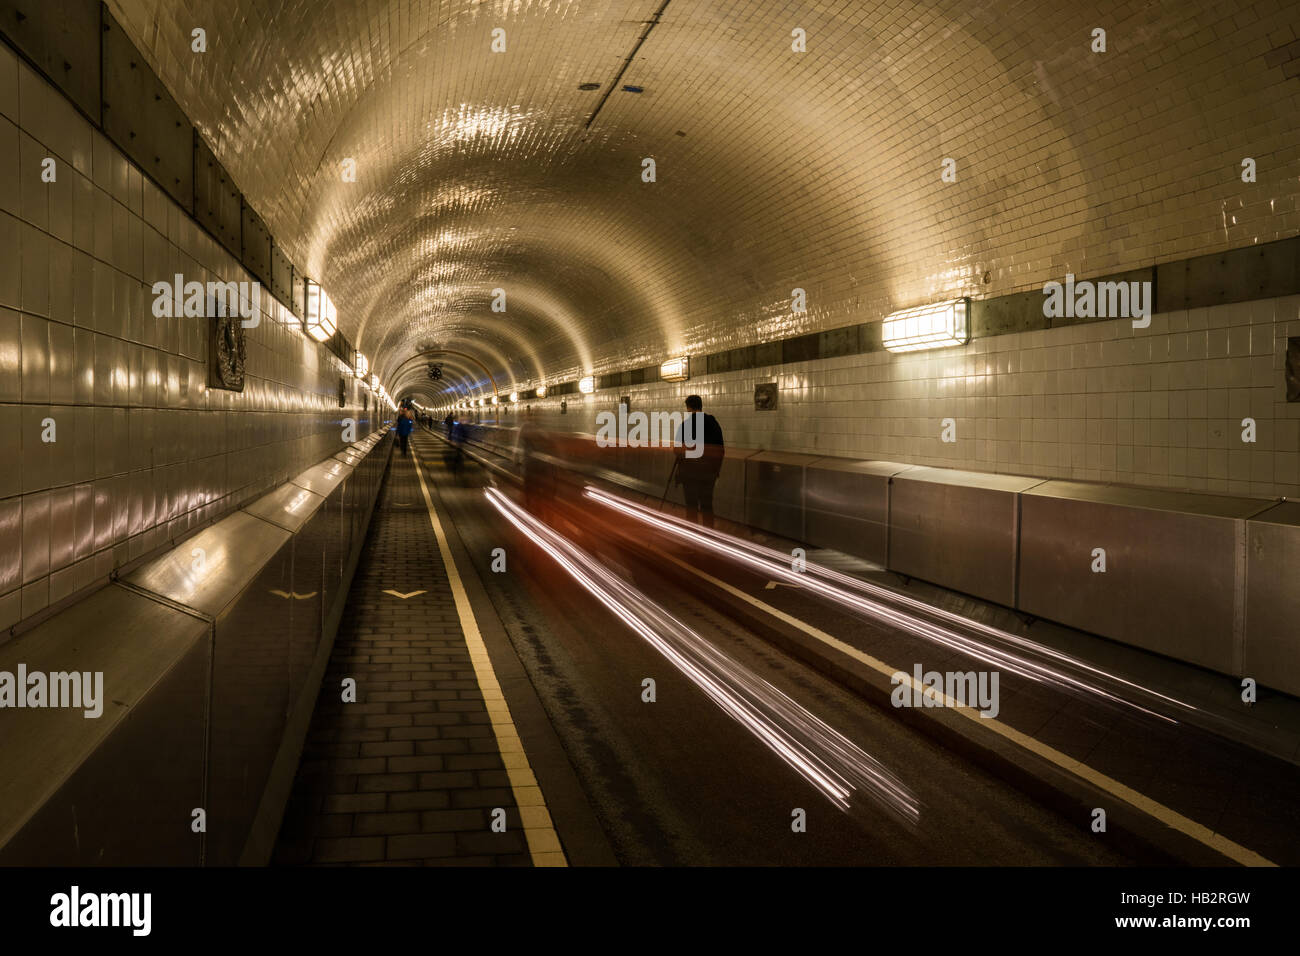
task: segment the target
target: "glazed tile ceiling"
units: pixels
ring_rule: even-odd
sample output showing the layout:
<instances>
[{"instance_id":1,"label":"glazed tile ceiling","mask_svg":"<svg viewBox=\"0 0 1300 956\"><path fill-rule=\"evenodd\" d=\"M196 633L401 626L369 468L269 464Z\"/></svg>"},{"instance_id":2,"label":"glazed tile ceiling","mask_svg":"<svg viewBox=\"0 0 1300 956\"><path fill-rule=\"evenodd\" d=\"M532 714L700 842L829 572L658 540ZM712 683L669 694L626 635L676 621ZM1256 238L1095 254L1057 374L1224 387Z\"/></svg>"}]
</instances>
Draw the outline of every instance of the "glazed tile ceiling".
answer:
<instances>
[{"instance_id":1,"label":"glazed tile ceiling","mask_svg":"<svg viewBox=\"0 0 1300 956\"><path fill-rule=\"evenodd\" d=\"M339 305L340 325L388 381L421 382L420 349L447 348L448 377L481 380L488 369L503 391L878 318L891 309L939 298L1019 292L1070 272L1091 275L1294 235L1300 162L1294 130L1300 84L1290 66L1295 12L1285 3L1103 3L1097 12L1053 0L930 0L926 2L610 0L110 0L110 6L296 264L321 280ZM1258 183L1239 180L1244 156L1257 159ZM791 312L792 288L807 289L808 312ZM190 52L193 28L207 30L208 52ZM1092 30L1107 30L1107 53L1092 52ZM956 183L940 181L945 157L956 159ZM806 30L807 53L790 49L795 28ZM645 157L655 159L657 182L641 181ZM506 313L490 309L495 287L506 291ZM495 28L505 29L506 52L491 52ZM343 182L342 163L355 159L357 182Z\"/></svg>"}]
</instances>

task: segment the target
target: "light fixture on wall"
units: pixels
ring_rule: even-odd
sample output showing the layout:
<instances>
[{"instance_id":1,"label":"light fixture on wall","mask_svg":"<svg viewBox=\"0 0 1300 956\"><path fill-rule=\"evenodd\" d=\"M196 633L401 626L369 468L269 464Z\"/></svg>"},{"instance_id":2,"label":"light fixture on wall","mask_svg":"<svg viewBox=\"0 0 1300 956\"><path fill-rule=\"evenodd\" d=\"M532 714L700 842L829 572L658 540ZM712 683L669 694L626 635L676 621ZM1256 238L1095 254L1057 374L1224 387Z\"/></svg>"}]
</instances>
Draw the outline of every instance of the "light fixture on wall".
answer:
<instances>
[{"instance_id":1,"label":"light fixture on wall","mask_svg":"<svg viewBox=\"0 0 1300 956\"><path fill-rule=\"evenodd\" d=\"M595 380L594 376L589 375L581 378L578 384L579 391L584 394L592 394L595 390Z\"/></svg>"},{"instance_id":2,"label":"light fixture on wall","mask_svg":"<svg viewBox=\"0 0 1300 956\"><path fill-rule=\"evenodd\" d=\"M491 398L491 404L494 406L498 404L498 396L494 394Z\"/></svg>"},{"instance_id":3,"label":"light fixture on wall","mask_svg":"<svg viewBox=\"0 0 1300 956\"><path fill-rule=\"evenodd\" d=\"M883 325L883 344L888 351L903 352L962 345L969 341L969 298L953 300L901 310L886 316Z\"/></svg>"},{"instance_id":4,"label":"light fixture on wall","mask_svg":"<svg viewBox=\"0 0 1300 956\"><path fill-rule=\"evenodd\" d=\"M369 361L363 352L357 351L355 360L354 369L356 377L364 380L369 369Z\"/></svg>"},{"instance_id":5,"label":"light fixture on wall","mask_svg":"<svg viewBox=\"0 0 1300 956\"><path fill-rule=\"evenodd\" d=\"M372 391L377 391L380 387L377 375L372 373L369 378L369 386Z\"/></svg>"},{"instance_id":6,"label":"light fixture on wall","mask_svg":"<svg viewBox=\"0 0 1300 956\"><path fill-rule=\"evenodd\" d=\"M545 384L543 384L536 387L536 397L540 399L541 398L545 398L547 391Z\"/></svg>"},{"instance_id":7,"label":"light fixture on wall","mask_svg":"<svg viewBox=\"0 0 1300 956\"><path fill-rule=\"evenodd\" d=\"M690 376L689 361L689 355L663 361L660 367L660 375L662 381L677 382L688 380Z\"/></svg>"},{"instance_id":8,"label":"light fixture on wall","mask_svg":"<svg viewBox=\"0 0 1300 956\"><path fill-rule=\"evenodd\" d=\"M509 400L512 403L518 403L518 392L516 391L510 393Z\"/></svg>"},{"instance_id":9,"label":"light fixture on wall","mask_svg":"<svg viewBox=\"0 0 1300 956\"><path fill-rule=\"evenodd\" d=\"M337 330L335 306L317 282L305 278L305 324L308 332L317 342L323 342L333 337Z\"/></svg>"}]
</instances>

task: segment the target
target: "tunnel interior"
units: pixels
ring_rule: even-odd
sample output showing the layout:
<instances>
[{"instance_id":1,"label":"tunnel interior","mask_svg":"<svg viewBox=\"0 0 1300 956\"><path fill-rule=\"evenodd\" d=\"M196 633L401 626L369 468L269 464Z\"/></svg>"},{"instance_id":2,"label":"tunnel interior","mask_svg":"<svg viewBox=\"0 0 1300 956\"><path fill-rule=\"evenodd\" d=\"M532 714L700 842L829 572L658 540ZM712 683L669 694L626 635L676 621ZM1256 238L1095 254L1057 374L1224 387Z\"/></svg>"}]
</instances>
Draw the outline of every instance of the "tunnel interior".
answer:
<instances>
[{"instance_id":1,"label":"tunnel interior","mask_svg":"<svg viewBox=\"0 0 1300 956\"><path fill-rule=\"evenodd\" d=\"M1300 28L1289 3L1055 4L1034 0L829 0L819 3L662 0L0 0L0 814L0 864L218 866L449 862L513 865L956 865L1295 864L1300 783L1300 504ZM1099 799L1111 809L1115 840L1077 816ZM992 821L986 838L948 830L976 814Z\"/></svg>"}]
</instances>

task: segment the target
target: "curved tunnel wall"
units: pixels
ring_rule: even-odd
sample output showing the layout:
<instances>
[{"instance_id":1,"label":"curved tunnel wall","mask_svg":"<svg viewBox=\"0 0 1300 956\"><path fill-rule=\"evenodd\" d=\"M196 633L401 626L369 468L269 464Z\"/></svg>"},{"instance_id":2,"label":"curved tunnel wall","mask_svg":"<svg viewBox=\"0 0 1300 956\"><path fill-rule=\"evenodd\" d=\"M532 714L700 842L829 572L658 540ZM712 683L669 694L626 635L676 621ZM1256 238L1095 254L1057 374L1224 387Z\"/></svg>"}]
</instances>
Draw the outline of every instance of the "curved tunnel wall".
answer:
<instances>
[{"instance_id":1,"label":"curved tunnel wall","mask_svg":"<svg viewBox=\"0 0 1300 956\"><path fill-rule=\"evenodd\" d=\"M246 376L242 393L209 387L208 319L154 317L152 283L180 272L186 281L253 281L240 263L72 106L65 96L0 43L0 330L0 632L32 622L134 562L182 538L345 445L341 420L353 418L360 438L377 425L376 402L335 355L303 334L300 321L264 288L259 324L246 330ZM41 162L55 159L56 181L42 182Z\"/></svg>"},{"instance_id":2,"label":"curved tunnel wall","mask_svg":"<svg viewBox=\"0 0 1300 956\"><path fill-rule=\"evenodd\" d=\"M1295 202L1293 14L1283 0L1228 7L1205 0L1091 10L1030 0L994 5L953 0L841 0L806 6L642 0L493 4L456 0L411 4L289 2L270 8L257 0L111 0L111 10L298 262L327 276L360 348L395 364L421 345L476 348L501 377L534 375L537 362L550 382L879 319L893 309L961 295L977 298L1029 290L1069 273L1095 275L1291 237L1300 229ZM214 40L200 57L188 52L190 30L202 25ZM508 292L508 312L490 312L491 291ZM613 75L643 33L645 37L615 88ZM808 291L808 312L791 309L793 287ZM1241 180L1245 156L1259 164L1255 183ZM806 33L806 53L791 50L795 28ZM505 30L506 50L491 52L495 29ZM355 183L339 176L348 159L356 161ZM655 182L641 178L646 158L656 161ZM1106 29L1105 52L1094 49L1097 28ZM945 158L956 163L950 182L941 177Z\"/></svg>"}]
</instances>

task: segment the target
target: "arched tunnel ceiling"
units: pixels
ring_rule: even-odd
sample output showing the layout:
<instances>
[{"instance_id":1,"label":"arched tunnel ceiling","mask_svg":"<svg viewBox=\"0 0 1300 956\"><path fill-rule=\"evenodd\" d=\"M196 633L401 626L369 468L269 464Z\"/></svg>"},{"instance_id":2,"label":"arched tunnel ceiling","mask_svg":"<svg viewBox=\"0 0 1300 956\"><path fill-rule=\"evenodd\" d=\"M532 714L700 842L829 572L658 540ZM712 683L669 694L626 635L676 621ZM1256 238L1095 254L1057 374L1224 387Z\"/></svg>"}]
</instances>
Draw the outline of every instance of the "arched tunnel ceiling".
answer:
<instances>
[{"instance_id":1,"label":"arched tunnel ceiling","mask_svg":"<svg viewBox=\"0 0 1300 956\"><path fill-rule=\"evenodd\" d=\"M1068 3L973 0L775 2L658 0L275 0L110 0L110 6L296 264L323 282L339 306L340 325L385 378L421 347L457 348L491 367L502 390L847 324L932 298L1021 291L1068 272L1095 274L1290 235L1295 222L1271 217L1236 174L1240 159L1294 120L1284 102L1261 94L1279 79L1261 57L1284 4L1258 22L1259 46L1244 48L1237 6L1196 3L1104 4L1100 15ZM1293 151L1260 174L1294 178L1300 161ZM808 312L791 313L791 288L808 290ZM1089 48L1097 25L1108 31L1108 53ZM943 158L956 159L957 182L940 182ZM791 52L793 29L806 30L808 53ZM207 31L207 53L190 50L195 27ZM645 156L656 160L657 182L641 181ZM506 313L491 311L494 288L506 290ZM491 52L495 28L505 29L506 52ZM343 182L342 163L356 160L356 182ZM610 86L645 33L616 89Z\"/></svg>"}]
</instances>

